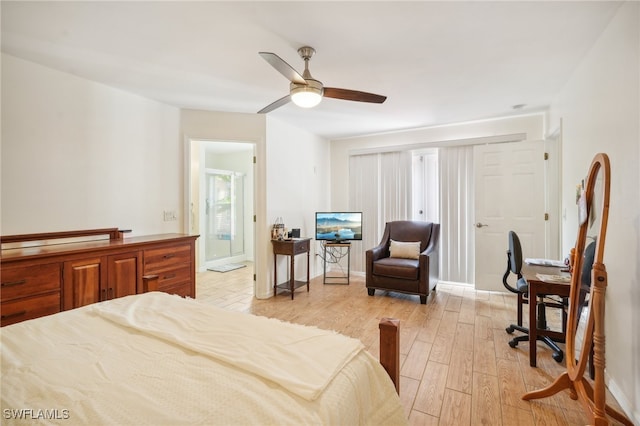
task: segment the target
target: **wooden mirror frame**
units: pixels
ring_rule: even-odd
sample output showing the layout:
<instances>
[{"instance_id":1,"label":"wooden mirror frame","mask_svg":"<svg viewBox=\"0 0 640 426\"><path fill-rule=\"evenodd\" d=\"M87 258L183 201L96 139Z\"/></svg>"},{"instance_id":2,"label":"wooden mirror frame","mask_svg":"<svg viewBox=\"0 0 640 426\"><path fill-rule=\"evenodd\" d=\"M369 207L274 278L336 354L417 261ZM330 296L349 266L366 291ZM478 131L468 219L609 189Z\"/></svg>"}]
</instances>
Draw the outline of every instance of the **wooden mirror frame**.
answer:
<instances>
[{"instance_id":1,"label":"wooden mirror frame","mask_svg":"<svg viewBox=\"0 0 640 426\"><path fill-rule=\"evenodd\" d=\"M586 207L586 216L581 217L575 248L571 252L571 260L572 272L566 340L566 361L567 371L563 373L548 387L525 394L521 399L528 400L548 397L565 389L569 390L571 398L580 400L591 425L609 425L608 415L626 425L633 426L630 420L624 415L606 404L606 392L604 379L605 359L605 332L604 327L605 293L608 282L606 269L603 262L610 193L610 164L607 154L600 153L595 155L590 167L583 196L585 203L582 207ZM582 286L582 268L589 224L595 213L600 222L596 242L593 265L591 271L591 283L589 291L589 304L582 341L579 349L576 342L580 311L581 297L584 293ZM593 386L584 375L590 353L593 358ZM595 194L596 183L600 179L602 193ZM594 205L594 197L601 197L601 205ZM599 211L593 211L593 206L600 207Z\"/></svg>"}]
</instances>

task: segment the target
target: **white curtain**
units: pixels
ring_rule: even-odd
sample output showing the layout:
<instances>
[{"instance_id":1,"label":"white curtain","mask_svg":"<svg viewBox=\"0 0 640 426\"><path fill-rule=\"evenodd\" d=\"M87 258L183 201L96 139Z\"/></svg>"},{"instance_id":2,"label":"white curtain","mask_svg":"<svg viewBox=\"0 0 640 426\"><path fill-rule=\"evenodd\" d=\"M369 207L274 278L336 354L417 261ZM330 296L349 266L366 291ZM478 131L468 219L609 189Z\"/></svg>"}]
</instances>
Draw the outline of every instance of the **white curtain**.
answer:
<instances>
[{"instance_id":1,"label":"white curtain","mask_svg":"<svg viewBox=\"0 0 640 426\"><path fill-rule=\"evenodd\" d=\"M352 242L351 253L351 269L354 271L364 271L364 257L365 247L373 247L375 236L377 236L377 224L379 216L379 194L378 185L379 175L378 171L379 167L379 159L377 154L351 156L349 160L349 211L363 211L362 238L362 242Z\"/></svg>"},{"instance_id":2,"label":"white curtain","mask_svg":"<svg viewBox=\"0 0 640 426\"><path fill-rule=\"evenodd\" d=\"M473 146L468 146L440 148L439 153L440 191L440 223L441 227L440 244L440 280L465 283L473 283L475 271L474 252L474 238L475 234L473 226L474 221Z\"/></svg>"},{"instance_id":3,"label":"white curtain","mask_svg":"<svg viewBox=\"0 0 640 426\"><path fill-rule=\"evenodd\" d=\"M402 152L392 152L380 154L380 182L382 213L381 221L379 222L380 238L384 229L384 224L389 221L400 220L406 220L411 218L411 174L412 170L411 163L411 156L409 152L404 151Z\"/></svg>"},{"instance_id":4,"label":"white curtain","mask_svg":"<svg viewBox=\"0 0 640 426\"><path fill-rule=\"evenodd\" d=\"M366 250L373 247L379 243L383 232L385 223L389 221L409 219L411 210L411 155L407 152L390 152L350 156L349 168L349 210L363 212L363 243L352 243L351 254L351 263L353 271L365 271L364 259Z\"/></svg>"}]
</instances>

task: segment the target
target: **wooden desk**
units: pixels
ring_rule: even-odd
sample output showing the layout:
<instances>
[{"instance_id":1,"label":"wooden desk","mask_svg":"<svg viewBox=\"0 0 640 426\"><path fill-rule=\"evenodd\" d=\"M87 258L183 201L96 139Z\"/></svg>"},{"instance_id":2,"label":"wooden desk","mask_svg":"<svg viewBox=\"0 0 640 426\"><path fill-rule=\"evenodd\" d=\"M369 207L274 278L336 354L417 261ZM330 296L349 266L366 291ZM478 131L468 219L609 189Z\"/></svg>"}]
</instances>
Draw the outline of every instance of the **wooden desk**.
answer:
<instances>
[{"instance_id":1,"label":"wooden desk","mask_svg":"<svg viewBox=\"0 0 640 426\"><path fill-rule=\"evenodd\" d=\"M276 296L278 289L289 291L293 301L295 289L304 285L307 285L307 291L309 291L310 274L310 266L309 262L310 252L310 238L301 238L303 239L279 240L272 240L274 259L274 296ZM290 275L288 281L278 285L277 272L277 254L290 256ZM295 255L307 253L307 272L306 281L301 281L295 280Z\"/></svg>"},{"instance_id":2,"label":"wooden desk","mask_svg":"<svg viewBox=\"0 0 640 426\"><path fill-rule=\"evenodd\" d=\"M536 274L555 275L568 275L560 271L562 268L558 267L540 266L523 263L522 274L528 283L529 295L529 330L530 366L536 367L537 356L536 353L538 336L548 336L561 342L565 342L566 336L566 321L563 315L563 327L562 331L543 330L538 328L537 319L537 308L536 310L537 299L539 295L555 295L565 298L569 298L570 288L570 283L565 283L549 282L540 280Z\"/></svg>"}]
</instances>

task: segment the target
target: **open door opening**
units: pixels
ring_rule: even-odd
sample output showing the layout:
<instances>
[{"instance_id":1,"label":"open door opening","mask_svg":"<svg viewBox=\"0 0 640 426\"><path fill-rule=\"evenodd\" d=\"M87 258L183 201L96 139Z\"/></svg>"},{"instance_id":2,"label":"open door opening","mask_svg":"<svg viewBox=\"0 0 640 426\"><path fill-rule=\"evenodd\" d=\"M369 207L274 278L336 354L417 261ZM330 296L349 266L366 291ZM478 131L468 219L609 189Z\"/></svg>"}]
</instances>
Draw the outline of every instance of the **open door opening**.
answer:
<instances>
[{"instance_id":1,"label":"open door opening","mask_svg":"<svg viewBox=\"0 0 640 426\"><path fill-rule=\"evenodd\" d=\"M198 140L191 140L189 144L190 150L189 220L188 227L191 233L200 234L197 244L197 272L210 271L223 272L246 267L254 271L255 241L254 220L254 143Z\"/></svg>"}]
</instances>

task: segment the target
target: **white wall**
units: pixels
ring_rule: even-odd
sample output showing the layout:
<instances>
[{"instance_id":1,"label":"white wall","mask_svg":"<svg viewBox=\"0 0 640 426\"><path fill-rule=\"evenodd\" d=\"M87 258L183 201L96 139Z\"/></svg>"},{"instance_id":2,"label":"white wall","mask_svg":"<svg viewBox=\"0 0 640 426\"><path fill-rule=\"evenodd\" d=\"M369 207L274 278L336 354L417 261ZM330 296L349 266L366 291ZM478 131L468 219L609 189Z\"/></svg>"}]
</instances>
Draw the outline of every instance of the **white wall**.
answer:
<instances>
[{"instance_id":1,"label":"white wall","mask_svg":"<svg viewBox=\"0 0 640 426\"><path fill-rule=\"evenodd\" d=\"M640 2L627 2L621 8L567 83L551 107L550 118L556 124L562 119L563 136L563 208L567 213L563 228L563 249L566 254L574 244L577 232L577 212L575 202L575 185L585 177L594 154L601 152L607 153L611 163L611 197L604 259L608 274L608 286L606 296L606 369L610 389L628 413L633 416L636 424L640 424L640 309L640 177L639 171L640 157L640 82Z\"/></svg>"},{"instance_id":2,"label":"white wall","mask_svg":"<svg viewBox=\"0 0 640 426\"><path fill-rule=\"evenodd\" d=\"M182 211L182 151L178 141L180 113L178 109L145 98L44 67L2 53L2 117L1 204L2 208L1 231L3 235L112 227L131 230L137 235L182 231L182 216L176 221L163 222L163 210Z\"/></svg>"},{"instance_id":3,"label":"white wall","mask_svg":"<svg viewBox=\"0 0 640 426\"><path fill-rule=\"evenodd\" d=\"M300 227L304 234L312 233L313 211L328 208L328 142L301 129L270 119L267 133L267 115L182 110L4 54L2 58L2 158L1 231L4 235L78 229L111 227L130 228L137 235L171 232L192 232L186 229L191 176L197 175L199 164L194 164L193 170L185 170L186 158L190 159L189 139L249 142L255 144L257 160L255 172L256 241L256 296L269 297L272 293L273 261L269 227L275 216L283 216L290 226ZM163 210L176 210L178 221L163 222ZM273 168L267 181L267 155ZM267 211L267 191L273 194ZM317 271L313 262L312 275Z\"/></svg>"},{"instance_id":4,"label":"white wall","mask_svg":"<svg viewBox=\"0 0 640 426\"><path fill-rule=\"evenodd\" d=\"M349 175L349 151L398 146L420 144L436 144L440 142L462 139L476 138L524 133L527 140L542 140L545 133L545 118L543 113L511 117L497 119L447 125L382 134L358 137L331 141L331 208L335 210L345 210L349 208L348 197L348 189Z\"/></svg>"},{"instance_id":5,"label":"white wall","mask_svg":"<svg viewBox=\"0 0 640 426\"><path fill-rule=\"evenodd\" d=\"M267 207L267 215L271 224L280 216L287 228L300 228L301 237L312 238L310 254L310 277L322 274L322 264L318 255L319 245L315 240L315 212L329 209L329 142L304 130L275 119L268 119L267 131L268 148L267 155L267 177L269 192ZM299 255L296 259L296 278L304 278L306 273L306 259ZM281 277L287 277L287 256L278 256L278 280L282 282Z\"/></svg>"}]
</instances>

